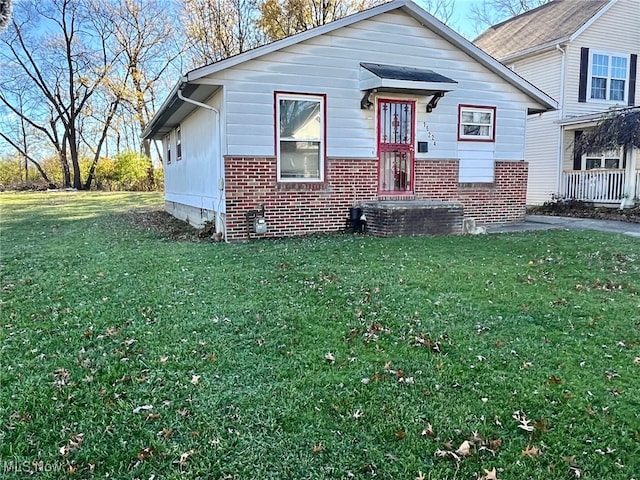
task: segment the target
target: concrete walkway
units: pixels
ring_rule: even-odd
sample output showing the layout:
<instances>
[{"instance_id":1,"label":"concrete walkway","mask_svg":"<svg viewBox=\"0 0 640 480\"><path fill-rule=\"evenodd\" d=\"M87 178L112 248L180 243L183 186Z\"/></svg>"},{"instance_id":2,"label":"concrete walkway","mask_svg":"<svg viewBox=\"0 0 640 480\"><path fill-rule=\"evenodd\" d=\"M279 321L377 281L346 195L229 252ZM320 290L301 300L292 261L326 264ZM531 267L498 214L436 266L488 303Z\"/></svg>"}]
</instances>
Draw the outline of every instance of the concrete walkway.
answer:
<instances>
[{"instance_id":1,"label":"concrete walkway","mask_svg":"<svg viewBox=\"0 0 640 480\"><path fill-rule=\"evenodd\" d=\"M593 230L621 234L640 238L640 224L620 221L600 220L582 218L536 215L525 215L525 222L518 224L495 227L488 228L488 233L502 233L532 231L555 229L580 230Z\"/></svg>"}]
</instances>

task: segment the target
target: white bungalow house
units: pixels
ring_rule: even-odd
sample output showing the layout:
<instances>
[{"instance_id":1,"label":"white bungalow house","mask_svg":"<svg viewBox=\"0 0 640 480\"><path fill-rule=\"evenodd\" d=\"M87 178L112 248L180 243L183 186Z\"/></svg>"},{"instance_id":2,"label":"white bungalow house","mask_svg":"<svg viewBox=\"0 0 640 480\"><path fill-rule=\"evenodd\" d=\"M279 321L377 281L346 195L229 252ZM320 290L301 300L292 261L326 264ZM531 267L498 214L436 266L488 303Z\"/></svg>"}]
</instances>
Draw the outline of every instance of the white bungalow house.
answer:
<instances>
[{"instance_id":1,"label":"white bungalow house","mask_svg":"<svg viewBox=\"0 0 640 480\"><path fill-rule=\"evenodd\" d=\"M636 0L554 0L542 6L491 27L480 35L474 43L559 101L559 110L532 116L528 119L525 157L529 164L527 204L540 204L551 199L553 194L606 206L632 206L640 196L640 164L637 149L602 152L596 155L581 155L574 152L574 141L612 109L640 106L640 90L637 86L637 57L640 52L640 2Z\"/></svg>"},{"instance_id":2,"label":"white bungalow house","mask_svg":"<svg viewBox=\"0 0 640 480\"><path fill-rule=\"evenodd\" d=\"M524 217L527 169L524 157L526 116L555 109L557 102L410 1L396 0L189 72L180 79L146 129L143 136L164 142L166 211L197 226L215 221L218 233L231 241L265 236L279 237L341 230L355 207L363 207L370 233L385 235L398 224L404 227L393 232L417 234L459 232L464 218L483 224L516 222Z\"/></svg>"}]
</instances>

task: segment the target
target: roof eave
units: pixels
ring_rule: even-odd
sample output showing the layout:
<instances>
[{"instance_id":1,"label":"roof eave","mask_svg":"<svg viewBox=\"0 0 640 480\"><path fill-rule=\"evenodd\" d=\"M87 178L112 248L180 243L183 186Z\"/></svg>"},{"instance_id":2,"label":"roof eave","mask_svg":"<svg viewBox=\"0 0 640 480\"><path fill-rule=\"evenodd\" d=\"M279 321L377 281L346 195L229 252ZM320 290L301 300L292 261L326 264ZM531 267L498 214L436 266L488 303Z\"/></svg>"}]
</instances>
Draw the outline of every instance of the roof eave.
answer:
<instances>
[{"instance_id":1,"label":"roof eave","mask_svg":"<svg viewBox=\"0 0 640 480\"><path fill-rule=\"evenodd\" d=\"M432 16L427 17L422 14L423 10L416 6L413 2L405 3L404 8L409 11L415 19L455 45L459 47L474 59L497 74L504 80L511 84L530 97L538 102L543 107L542 111L558 110L558 102L554 99L524 79L468 40Z\"/></svg>"},{"instance_id":2,"label":"roof eave","mask_svg":"<svg viewBox=\"0 0 640 480\"><path fill-rule=\"evenodd\" d=\"M514 53L499 59L500 62L504 64L512 63L531 56L554 50L558 46L563 46L572 41L572 37L569 36L561 38L549 42Z\"/></svg>"}]
</instances>

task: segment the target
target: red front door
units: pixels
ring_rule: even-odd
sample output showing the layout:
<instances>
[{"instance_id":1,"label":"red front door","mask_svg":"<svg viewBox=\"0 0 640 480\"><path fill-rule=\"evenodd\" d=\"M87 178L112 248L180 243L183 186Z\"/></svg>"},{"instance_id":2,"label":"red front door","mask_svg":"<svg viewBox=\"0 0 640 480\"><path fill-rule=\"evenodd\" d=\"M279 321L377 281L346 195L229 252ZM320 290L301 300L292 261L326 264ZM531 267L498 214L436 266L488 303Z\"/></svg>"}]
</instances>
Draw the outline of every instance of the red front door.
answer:
<instances>
[{"instance_id":1,"label":"red front door","mask_svg":"<svg viewBox=\"0 0 640 480\"><path fill-rule=\"evenodd\" d=\"M415 101L402 100L382 100L378 101L378 140L379 170L378 191L382 194L413 194L414 159Z\"/></svg>"}]
</instances>

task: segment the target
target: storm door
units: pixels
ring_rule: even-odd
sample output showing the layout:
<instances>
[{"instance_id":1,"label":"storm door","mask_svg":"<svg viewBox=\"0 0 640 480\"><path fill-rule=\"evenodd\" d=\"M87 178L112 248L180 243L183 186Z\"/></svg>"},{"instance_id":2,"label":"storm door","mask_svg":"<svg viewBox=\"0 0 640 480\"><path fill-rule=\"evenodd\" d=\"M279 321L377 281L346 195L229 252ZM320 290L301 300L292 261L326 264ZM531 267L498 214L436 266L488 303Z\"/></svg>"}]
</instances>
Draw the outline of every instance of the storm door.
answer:
<instances>
[{"instance_id":1,"label":"storm door","mask_svg":"<svg viewBox=\"0 0 640 480\"><path fill-rule=\"evenodd\" d=\"M403 100L379 100L378 105L378 117L379 121L378 130L379 171L378 190L380 194L409 194L413 192L414 163L414 146L415 102Z\"/></svg>"}]
</instances>

